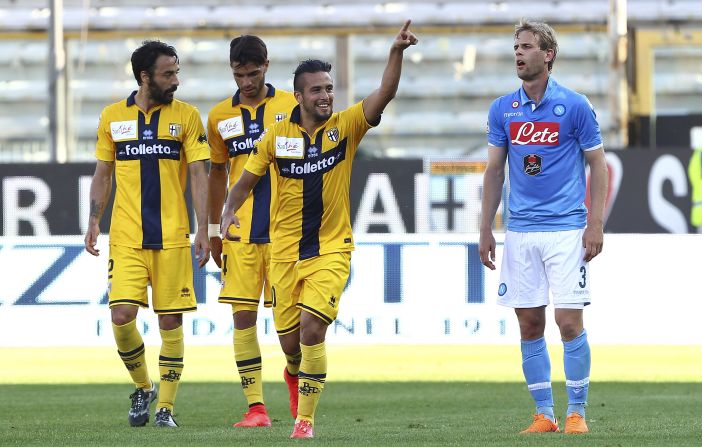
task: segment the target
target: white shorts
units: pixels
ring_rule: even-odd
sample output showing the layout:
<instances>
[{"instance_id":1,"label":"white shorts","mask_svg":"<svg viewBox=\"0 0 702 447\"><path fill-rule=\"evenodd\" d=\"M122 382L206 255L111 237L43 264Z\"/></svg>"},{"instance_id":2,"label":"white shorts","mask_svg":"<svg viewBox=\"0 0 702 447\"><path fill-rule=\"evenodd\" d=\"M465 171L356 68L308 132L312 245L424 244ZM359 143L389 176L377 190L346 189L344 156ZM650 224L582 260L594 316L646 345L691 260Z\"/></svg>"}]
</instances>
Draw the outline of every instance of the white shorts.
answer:
<instances>
[{"instance_id":1,"label":"white shorts","mask_svg":"<svg viewBox=\"0 0 702 447\"><path fill-rule=\"evenodd\" d=\"M549 290L553 298L554 307L582 309L586 305L590 304L589 264L583 260L585 251L582 243L583 229L549 232L520 232L506 231L498 294L498 304L514 308L532 308L549 305Z\"/></svg>"}]
</instances>

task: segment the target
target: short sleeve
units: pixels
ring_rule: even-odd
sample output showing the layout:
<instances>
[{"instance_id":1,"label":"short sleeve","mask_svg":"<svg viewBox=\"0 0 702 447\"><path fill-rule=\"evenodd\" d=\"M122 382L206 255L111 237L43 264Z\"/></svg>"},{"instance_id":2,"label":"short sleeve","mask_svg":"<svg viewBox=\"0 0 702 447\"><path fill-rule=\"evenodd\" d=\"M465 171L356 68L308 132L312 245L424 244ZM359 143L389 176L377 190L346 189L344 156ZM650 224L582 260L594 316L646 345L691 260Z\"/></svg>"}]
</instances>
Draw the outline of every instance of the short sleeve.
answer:
<instances>
[{"instance_id":1,"label":"short sleeve","mask_svg":"<svg viewBox=\"0 0 702 447\"><path fill-rule=\"evenodd\" d=\"M264 175L272 162L274 158L275 148L274 142L275 140L274 131L275 125L270 129L266 130L262 136L254 144L254 148L250 153L244 169L260 177Z\"/></svg>"},{"instance_id":2,"label":"short sleeve","mask_svg":"<svg viewBox=\"0 0 702 447\"><path fill-rule=\"evenodd\" d=\"M115 148L110 129L110 123L106 116L104 109L99 119L97 131L97 139L95 156L98 160L110 162L115 160Z\"/></svg>"},{"instance_id":3,"label":"short sleeve","mask_svg":"<svg viewBox=\"0 0 702 447\"><path fill-rule=\"evenodd\" d=\"M185 125L185 134L183 140L183 144L185 155L185 160L189 163L200 160L206 160L210 158L209 146L207 141L207 137L201 119L199 112L196 108L192 107L187 115Z\"/></svg>"},{"instance_id":4,"label":"short sleeve","mask_svg":"<svg viewBox=\"0 0 702 447\"><path fill-rule=\"evenodd\" d=\"M219 132L218 123L213 113L212 112L208 117L207 135L210 148L210 155L212 163L226 163L229 159L227 147Z\"/></svg>"},{"instance_id":5,"label":"short sleeve","mask_svg":"<svg viewBox=\"0 0 702 447\"><path fill-rule=\"evenodd\" d=\"M507 136L505 132L503 119L500 114L500 104L501 98L498 98L491 104L488 115L487 130L487 139L489 145L497 147L507 147Z\"/></svg>"},{"instance_id":6,"label":"short sleeve","mask_svg":"<svg viewBox=\"0 0 702 447\"><path fill-rule=\"evenodd\" d=\"M379 124L379 122L372 124L367 121L363 109L363 101L361 101L341 112L340 111L338 122L346 127L344 134L348 136L351 141L348 142L347 147L349 157L353 158L362 139L369 129Z\"/></svg>"},{"instance_id":7,"label":"short sleeve","mask_svg":"<svg viewBox=\"0 0 702 447\"><path fill-rule=\"evenodd\" d=\"M585 151L598 149L603 145L599 125L596 119L594 108L585 95L581 95L582 100L578 102L575 117L575 126L576 130L575 134L581 150Z\"/></svg>"}]
</instances>

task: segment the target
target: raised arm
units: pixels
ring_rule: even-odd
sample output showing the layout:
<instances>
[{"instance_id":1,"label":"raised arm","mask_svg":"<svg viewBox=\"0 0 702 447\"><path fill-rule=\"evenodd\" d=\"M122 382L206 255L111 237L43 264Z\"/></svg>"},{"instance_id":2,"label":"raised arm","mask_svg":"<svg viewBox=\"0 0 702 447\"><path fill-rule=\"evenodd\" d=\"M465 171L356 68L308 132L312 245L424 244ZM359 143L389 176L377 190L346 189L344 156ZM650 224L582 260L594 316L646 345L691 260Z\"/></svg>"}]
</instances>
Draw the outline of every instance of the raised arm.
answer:
<instances>
[{"instance_id":1,"label":"raised arm","mask_svg":"<svg viewBox=\"0 0 702 447\"><path fill-rule=\"evenodd\" d=\"M222 215L221 230L223 235L229 240L239 240L240 237L229 232L229 228L232 224L238 228L239 222L235 214L245 201L251 191L261 178L247 170L244 169L241 176L228 195L224 211Z\"/></svg>"},{"instance_id":2,"label":"raised arm","mask_svg":"<svg viewBox=\"0 0 702 447\"><path fill-rule=\"evenodd\" d=\"M488 147L488 163L484 174L480 223L479 253L482 264L494 271L496 266L494 265L496 244L492 230L493 221L501 200L503 187L505 178L505 169L507 154L506 148Z\"/></svg>"},{"instance_id":3,"label":"raised arm","mask_svg":"<svg viewBox=\"0 0 702 447\"><path fill-rule=\"evenodd\" d=\"M608 188L608 169L604 152L604 148L585 152L585 156L590 168L590 208L588 211L588 217L587 226L583 236L583 246L585 250L584 260L589 262L602 251L603 243L603 236L604 214L606 196Z\"/></svg>"},{"instance_id":4,"label":"raised arm","mask_svg":"<svg viewBox=\"0 0 702 447\"><path fill-rule=\"evenodd\" d=\"M195 247L195 253L200 269L206 264L210 256L210 249L207 231L208 219L207 211L208 205L208 179L205 160L198 160L188 164L190 175L191 190L193 207L196 215L197 225L197 230L194 243Z\"/></svg>"},{"instance_id":5,"label":"raised arm","mask_svg":"<svg viewBox=\"0 0 702 447\"><path fill-rule=\"evenodd\" d=\"M404 50L411 45L416 45L418 41L417 37L408 29L412 20L407 20L396 37L390 49L387 64L385 68L379 88L375 90L367 97L363 100L363 109L366 120L370 123L377 122L388 103L395 97L399 83L402 67Z\"/></svg>"},{"instance_id":6,"label":"raised arm","mask_svg":"<svg viewBox=\"0 0 702 447\"><path fill-rule=\"evenodd\" d=\"M99 226L100 221L110 196L112 188L112 177L114 170L114 161L110 162L98 160L96 166L95 172L92 179L90 190L90 210L88 226L84 241L86 251L95 256L99 256L99 250L95 248L100 231Z\"/></svg>"}]
</instances>

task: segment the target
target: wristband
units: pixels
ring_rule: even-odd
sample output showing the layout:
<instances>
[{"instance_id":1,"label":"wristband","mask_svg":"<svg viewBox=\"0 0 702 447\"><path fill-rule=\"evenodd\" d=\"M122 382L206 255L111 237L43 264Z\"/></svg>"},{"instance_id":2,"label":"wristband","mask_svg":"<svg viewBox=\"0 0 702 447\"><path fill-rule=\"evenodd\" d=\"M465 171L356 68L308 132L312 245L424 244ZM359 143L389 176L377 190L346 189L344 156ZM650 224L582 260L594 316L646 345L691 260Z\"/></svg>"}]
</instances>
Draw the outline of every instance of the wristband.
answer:
<instances>
[{"instance_id":1,"label":"wristband","mask_svg":"<svg viewBox=\"0 0 702 447\"><path fill-rule=\"evenodd\" d=\"M208 224L208 236L209 238L220 237L220 224Z\"/></svg>"}]
</instances>

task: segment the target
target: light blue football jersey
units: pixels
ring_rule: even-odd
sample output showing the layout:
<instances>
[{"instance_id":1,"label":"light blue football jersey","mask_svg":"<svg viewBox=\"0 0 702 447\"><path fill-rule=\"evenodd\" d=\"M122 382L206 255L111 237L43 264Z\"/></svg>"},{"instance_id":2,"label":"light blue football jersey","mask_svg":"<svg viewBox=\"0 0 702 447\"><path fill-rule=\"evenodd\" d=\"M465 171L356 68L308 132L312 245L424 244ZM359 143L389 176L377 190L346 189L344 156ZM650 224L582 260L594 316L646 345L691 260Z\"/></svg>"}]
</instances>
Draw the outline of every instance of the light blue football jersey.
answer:
<instances>
[{"instance_id":1,"label":"light blue football jersey","mask_svg":"<svg viewBox=\"0 0 702 447\"><path fill-rule=\"evenodd\" d=\"M595 150L602 147L602 139L593 107L585 96L558 84L554 79L550 78L542 101L538 105L527 96L523 88L494 100L489 111L487 135L489 145L507 149L507 156L510 186L508 230L521 232L558 231L585 228L588 212L585 206L586 186L584 151Z\"/></svg>"}]
</instances>

